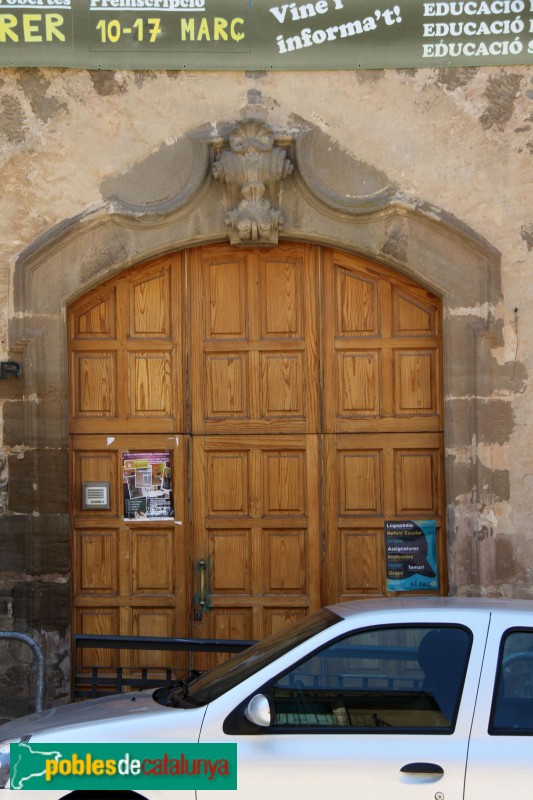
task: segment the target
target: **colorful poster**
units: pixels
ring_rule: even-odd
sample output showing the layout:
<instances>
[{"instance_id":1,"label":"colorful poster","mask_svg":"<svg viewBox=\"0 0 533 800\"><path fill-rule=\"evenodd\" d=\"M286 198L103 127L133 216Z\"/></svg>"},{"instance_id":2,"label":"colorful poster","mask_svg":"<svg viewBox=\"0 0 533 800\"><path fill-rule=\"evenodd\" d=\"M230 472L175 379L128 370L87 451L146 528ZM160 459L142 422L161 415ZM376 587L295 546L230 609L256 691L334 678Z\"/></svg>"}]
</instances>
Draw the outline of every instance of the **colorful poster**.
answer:
<instances>
[{"instance_id":1,"label":"colorful poster","mask_svg":"<svg viewBox=\"0 0 533 800\"><path fill-rule=\"evenodd\" d=\"M438 590L438 575L436 541L436 524L434 520L417 521L385 521L386 576L388 591Z\"/></svg>"},{"instance_id":2,"label":"colorful poster","mask_svg":"<svg viewBox=\"0 0 533 800\"><path fill-rule=\"evenodd\" d=\"M124 519L153 519L174 518L171 477L171 457L169 452L125 452L122 456L122 467L124 494Z\"/></svg>"}]
</instances>

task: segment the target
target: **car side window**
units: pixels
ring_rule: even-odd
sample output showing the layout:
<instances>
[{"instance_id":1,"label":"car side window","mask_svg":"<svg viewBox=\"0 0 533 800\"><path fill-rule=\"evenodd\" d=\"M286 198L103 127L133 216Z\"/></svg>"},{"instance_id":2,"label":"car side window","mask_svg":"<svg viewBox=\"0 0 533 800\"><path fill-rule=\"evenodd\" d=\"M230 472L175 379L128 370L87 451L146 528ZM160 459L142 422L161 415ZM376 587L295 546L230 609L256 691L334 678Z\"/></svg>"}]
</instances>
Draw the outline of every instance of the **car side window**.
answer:
<instances>
[{"instance_id":1,"label":"car side window","mask_svg":"<svg viewBox=\"0 0 533 800\"><path fill-rule=\"evenodd\" d=\"M356 633L321 650L276 680L271 689L270 699L274 715L272 729L279 731L297 730L311 732L330 728L366 732L433 732L449 733L453 730L471 646L471 633L460 627L398 626L377 628Z\"/></svg>"},{"instance_id":2,"label":"car side window","mask_svg":"<svg viewBox=\"0 0 533 800\"><path fill-rule=\"evenodd\" d=\"M503 638L500 653L489 731L491 735L533 735L533 631L520 629L507 632Z\"/></svg>"}]
</instances>

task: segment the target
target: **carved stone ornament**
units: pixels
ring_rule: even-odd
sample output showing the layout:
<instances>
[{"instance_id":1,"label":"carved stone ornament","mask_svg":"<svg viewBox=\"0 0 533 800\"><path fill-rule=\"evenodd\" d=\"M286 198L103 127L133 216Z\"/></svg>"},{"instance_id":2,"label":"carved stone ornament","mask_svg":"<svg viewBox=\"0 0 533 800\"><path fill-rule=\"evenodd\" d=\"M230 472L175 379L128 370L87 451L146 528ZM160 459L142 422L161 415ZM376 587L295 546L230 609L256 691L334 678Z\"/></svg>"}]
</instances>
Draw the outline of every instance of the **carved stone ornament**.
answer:
<instances>
[{"instance_id":1,"label":"carved stone ornament","mask_svg":"<svg viewBox=\"0 0 533 800\"><path fill-rule=\"evenodd\" d=\"M229 231L230 242L234 245L248 245L252 242L258 245L276 246L278 242L278 234L283 220L280 208L281 185L283 180L292 173L293 167L285 149L275 146L274 134L266 122L250 119L241 122L234 128L229 137L230 150L224 150L219 159L213 165L213 174L224 186L229 210L225 218Z\"/></svg>"}]
</instances>

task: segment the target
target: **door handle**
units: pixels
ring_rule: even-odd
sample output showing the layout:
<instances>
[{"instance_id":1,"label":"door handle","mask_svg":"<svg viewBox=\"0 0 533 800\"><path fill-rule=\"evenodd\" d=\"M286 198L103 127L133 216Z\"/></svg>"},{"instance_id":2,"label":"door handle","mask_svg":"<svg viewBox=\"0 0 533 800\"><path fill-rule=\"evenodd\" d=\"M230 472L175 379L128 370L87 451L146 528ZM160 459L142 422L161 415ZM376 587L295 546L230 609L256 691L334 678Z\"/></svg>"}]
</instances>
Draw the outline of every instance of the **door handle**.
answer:
<instances>
[{"instance_id":1,"label":"door handle","mask_svg":"<svg viewBox=\"0 0 533 800\"><path fill-rule=\"evenodd\" d=\"M442 776L444 772L443 768L437 764L426 762L415 762L404 765L400 770L402 773L421 774L433 774Z\"/></svg>"},{"instance_id":2,"label":"door handle","mask_svg":"<svg viewBox=\"0 0 533 800\"><path fill-rule=\"evenodd\" d=\"M203 612L207 610L208 606L207 597L207 593L208 589L206 585L207 565L206 559L202 559L195 564L195 573L199 572L199 590L194 599L194 610L193 614L195 622L201 622L203 617Z\"/></svg>"},{"instance_id":3,"label":"door handle","mask_svg":"<svg viewBox=\"0 0 533 800\"><path fill-rule=\"evenodd\" d=\"M200 579L200 606L202 610L204 609L206 604L205 591L206 565L206 563L203 558L199 563Z\"/></svg>"}]
</instances>

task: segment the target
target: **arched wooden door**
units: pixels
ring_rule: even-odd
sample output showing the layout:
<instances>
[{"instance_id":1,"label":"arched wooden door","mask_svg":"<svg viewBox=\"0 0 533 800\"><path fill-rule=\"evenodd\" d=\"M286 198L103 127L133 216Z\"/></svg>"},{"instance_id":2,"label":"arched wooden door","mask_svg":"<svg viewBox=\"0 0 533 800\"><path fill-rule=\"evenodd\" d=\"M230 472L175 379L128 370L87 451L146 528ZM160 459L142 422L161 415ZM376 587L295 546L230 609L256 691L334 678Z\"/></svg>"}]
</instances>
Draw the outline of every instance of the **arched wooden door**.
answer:
<instances>
[{"instance_id":1,"label":"arched wooden door","mask_svg":"<svg viewBox=\"0 0 533 800\"><path fill-rule=\"evenodd\" d=\"M306 244L284 244L274 249L243 250L219 244L175 254L129 270L86 295L69 308L71 411L71 467L73 542L74 629L89 633L260 638L329 601L386 594L383 521L398 519L434 519L437 525L441 593L446 593L440 310L439 299L390 270L354 256ZM157 508L164 474L172 489L172 513L146 514L146 502ZM86 492L94 492L101 503L109 486L109 507L91 505ZM150 495L148 501L127 500L131 492ZM135 483L152 480L146 492Z\"/></svg>"}]
</instances>

